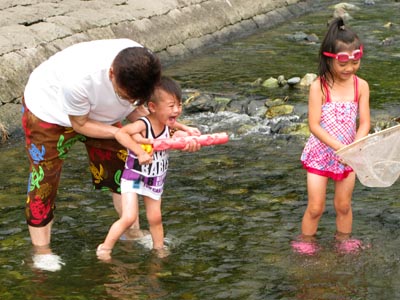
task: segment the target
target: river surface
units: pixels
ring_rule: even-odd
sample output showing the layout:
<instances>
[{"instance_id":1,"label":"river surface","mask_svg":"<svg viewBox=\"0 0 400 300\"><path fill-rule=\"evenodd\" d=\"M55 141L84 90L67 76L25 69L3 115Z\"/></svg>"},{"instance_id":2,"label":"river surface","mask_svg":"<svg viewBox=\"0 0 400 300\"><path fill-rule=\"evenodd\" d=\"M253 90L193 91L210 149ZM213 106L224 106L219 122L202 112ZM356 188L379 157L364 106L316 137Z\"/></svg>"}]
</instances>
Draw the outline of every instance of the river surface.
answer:
<instances>
[{"instance_id":1,"label":"river surface","mask_svg":"<svg viewBox=\"0 0 400 300\"><path fill-rule=\"evenodd\" d=\"M357 182L353 197L354 224L353 235L362 241L365 249L355 254L341 254L334 249L335 215L332 205L333 186L329 185L326 211L321 220L316 241L322 250L315 256L303 256L293 253L289 243L300 233L300 223L307 201L305 174L300 165L299 158L306 139L302 137L265 134L268 130L256 134L232 135L228 144L206 148L196 153L171 152L170 167L163 203L164 228L171 248L171 255L161 260L143 244L125 241L117 243L111 263L98 262L94 249L104 238L116 215L108 194L93 191L82 145L76 145L65 165L57 202L57 211L52 238L52 249L66 264L59 272L46 272L32 268L32 251L24 217L24 205L28 170L22 140L14 140L0 147L0 299L69 299L73 300L112 299L308 299L400 299L399 225L400 221L399 182L388 188L367 188ZM316 34L321 39L333 10L330 1L321 1L322 10L287 22L282 25L218 47L193 58L168 67L166 73L179 80L183 87L225 94L237 93L246 97L261 96L268 98L289 96L289 103L307 105L307 90L282 88L271 90L248 85L259 77L265 79L283 74L287 78L316 72L318 45L290 41L286 35L301 31ZM364 41L366 52L358 75L370 82L373 121L399 117L400 24L396 24L400 18L399 2L377 1L373 6L364 6L362 1L355 1L360 10L349 11L353 18L350 23ZM217 116L207 114L183 117L204 130L218 131L223 119L245 117L226 112ZM394 37L390 46L382 46L381 41ZM143 207L141 213L142 227L147 228ZM383 26L390 22L395 23L390 29Z\"/></svg>"}]
</instances>

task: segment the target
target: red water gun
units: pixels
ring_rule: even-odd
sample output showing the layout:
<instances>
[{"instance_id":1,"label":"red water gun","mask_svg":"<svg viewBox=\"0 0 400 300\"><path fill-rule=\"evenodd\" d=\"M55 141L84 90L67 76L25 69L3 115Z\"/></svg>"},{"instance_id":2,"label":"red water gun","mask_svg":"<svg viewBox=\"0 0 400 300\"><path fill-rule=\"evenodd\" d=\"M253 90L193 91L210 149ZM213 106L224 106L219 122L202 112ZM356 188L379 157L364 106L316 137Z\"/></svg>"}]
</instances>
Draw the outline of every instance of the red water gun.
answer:
<instances>
[{"instance_id":1,"label":"red water gun","mask_svg":"<svg viewBox=\"0 0 400 300\"><path fill-rule=\"evenodd\" d=\"M152 150L159 151L163 150L172 149L180 150L185 148L190 141L195 140L202 146L208 146L222 144L227 143L229 140L228 134L224 132L219 132L221 133L206 134L198 136L184 136L181 134L175 134L172 138L158 139L154 140L152 145L142 145L142 147L145 151L150 153Z\"/></svg>"}]
</instances>

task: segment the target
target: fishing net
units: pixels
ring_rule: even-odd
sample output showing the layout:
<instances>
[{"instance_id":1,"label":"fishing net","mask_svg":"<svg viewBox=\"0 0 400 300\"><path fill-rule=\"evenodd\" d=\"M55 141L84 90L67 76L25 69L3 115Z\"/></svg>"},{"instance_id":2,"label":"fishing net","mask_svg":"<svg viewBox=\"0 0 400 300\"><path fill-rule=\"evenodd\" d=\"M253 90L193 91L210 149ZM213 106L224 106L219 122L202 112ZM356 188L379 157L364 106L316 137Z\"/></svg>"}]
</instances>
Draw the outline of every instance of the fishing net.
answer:
<instances>
[{"instance_id":1,"label":"fishing net","mask_svg":"<svg viewBox=\"0 0 400 300\"><path fill-rule=\"evenodd\" d=\"M393 185L400 175L400 125L397 125L365 137L337 151L336 154L346 163L353 168L360 182L364 185L370 187L387 187Z\"/></svg>"}]
</instances>

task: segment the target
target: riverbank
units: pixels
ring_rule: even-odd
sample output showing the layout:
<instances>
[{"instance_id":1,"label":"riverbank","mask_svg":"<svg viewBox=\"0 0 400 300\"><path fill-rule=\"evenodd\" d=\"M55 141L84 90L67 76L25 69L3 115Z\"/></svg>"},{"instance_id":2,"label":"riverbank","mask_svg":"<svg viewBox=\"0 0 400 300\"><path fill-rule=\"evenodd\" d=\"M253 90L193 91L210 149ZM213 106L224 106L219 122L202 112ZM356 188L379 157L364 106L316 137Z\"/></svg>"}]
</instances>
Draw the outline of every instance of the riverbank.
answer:
<instances>
[{"instance_id":1,"label":"riverbank","mask_svg":"<svg viewBox=\"0 0 400 300\"><path fill-rule=\"evenodd\" d=\"M258 30L270 28L289 19L306 13L312 9L316 1L284 0L186 0L176 1L172 0L134 1L116 0L106 1L102 0L82 1L51 1L45 2L34 0L26 0L16 6L13 1L3 1L0 5L0 72L2 79L0 83L0 123L4 137L18 134L20 126L20 104L25 84L32 70L43 61L58 51L76 43L89 40L127 37L137 41L156 52L166 66L176 61L196 54L208 47L214 47L230 40L253 33Z\"/></svg>"}]
</instances>

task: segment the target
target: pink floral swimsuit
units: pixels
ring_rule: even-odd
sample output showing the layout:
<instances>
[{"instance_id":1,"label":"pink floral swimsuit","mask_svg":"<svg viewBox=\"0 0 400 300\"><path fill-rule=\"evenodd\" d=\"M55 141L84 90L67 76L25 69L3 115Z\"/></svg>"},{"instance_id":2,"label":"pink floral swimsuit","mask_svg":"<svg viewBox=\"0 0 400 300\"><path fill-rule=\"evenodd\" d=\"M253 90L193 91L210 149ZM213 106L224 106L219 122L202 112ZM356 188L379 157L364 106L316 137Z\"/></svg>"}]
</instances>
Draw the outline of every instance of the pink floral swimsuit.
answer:
<instances>
[{"instance_id":1,"label":"pink floral swimsuit","mask_svg":"<svg viewBox=\"0 0 400 300\"><path fill-rule=\"evenodd\" d=\"M355 89L354 101L350 102L332 102L330 97L328 85L324 80L322 81L326 96L326 101L322 106L322 111L320 124L330 135L346 145L350 144L354 141L356 133L356 122L358 111L358 77L354 75L354 91ZM349 173L353 171L351 167L341 164L338 157L333 149L322 142L312 134L311 134L302 153L301 158L303 166L308 172L331 178L334 180L341 180L347 177Z\"/></svg>"}]
</instances>

